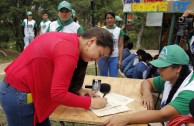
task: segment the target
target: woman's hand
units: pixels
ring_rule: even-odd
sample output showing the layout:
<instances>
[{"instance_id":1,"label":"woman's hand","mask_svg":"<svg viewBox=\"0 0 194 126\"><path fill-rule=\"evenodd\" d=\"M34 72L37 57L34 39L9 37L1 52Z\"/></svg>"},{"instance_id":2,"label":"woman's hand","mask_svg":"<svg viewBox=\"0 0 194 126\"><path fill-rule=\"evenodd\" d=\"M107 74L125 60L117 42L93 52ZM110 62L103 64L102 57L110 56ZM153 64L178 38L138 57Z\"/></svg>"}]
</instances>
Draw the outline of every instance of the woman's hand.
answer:
<instances>
[{"instance_id":1,"label":"woman's hand","mask_svg":"<svg viewBox=\"0 0 194 126\"><path fill-rule=\"evenodd\" d=\"M116 115L118 116L114 116L104 122L105 126L126 126L128 123L126 116L128 115Z\"/></svg>"},{"instance_id":2,"label":"woman's hand","mask_svg":"<svg viewBox=\"0 0 194 126\"><path fill-rule=\"evenodd\" d=\"M154 102L153 97L151 92L146 92L148 93L144 93L142 99L142 105L148 109L149 110L154 110Z\"/></svg>"},{"instance_id":3,"label":"woman's hand","mask_svg":"<svg viewBox=\"0 0 194 126\"><path fill-rule=\"evenodd\" d=\"M89 90L85 89L81 89L76 93L81 96L86 96L87 95L91 97L99 97L96 93L96 91Z\"/></svg>"},{"instance_id":4,"label":"woman's hand","mask_svg":"<svg viewBox=\"0 0 194 126\"><path fill-rule=\"evenodd\" d=\"M122 61L118 61L118 64L117 65L119 69L122 64Z\"/></svg>"},{"instance_id":5,"label":"woman's hand","mask_svg":"<svg viewBox=\"0 0 194 126\"><path fill-rule=\"evenodd\" d=\"M90 108L96 108L94 109L103 108L107 105L107 99L106 98L98 97L96 98L92 98L91 100L91 104Z\"/></svg>"}]
</instances>

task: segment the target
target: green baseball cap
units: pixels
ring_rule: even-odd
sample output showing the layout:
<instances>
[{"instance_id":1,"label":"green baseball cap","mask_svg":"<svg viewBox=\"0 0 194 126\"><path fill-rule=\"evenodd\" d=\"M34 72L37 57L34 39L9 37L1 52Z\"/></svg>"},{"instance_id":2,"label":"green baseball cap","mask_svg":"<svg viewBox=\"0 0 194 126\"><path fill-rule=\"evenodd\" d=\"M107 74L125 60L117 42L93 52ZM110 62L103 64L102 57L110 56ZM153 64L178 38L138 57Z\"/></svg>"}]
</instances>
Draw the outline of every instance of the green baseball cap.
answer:
<instances>
[{"instance_id":1,"label":"green baseball cap","mask_svg":"<svg viewBox=\"0 0 194 126\"><path fill-rule=\"evenodd\" d=\"M69 10L72 10L71 4L70 3L66 1L63 1L59 3L58 7L58 11L63 8L65 8Z\"/></svg>"},{"instance_id":2,"label":"green baseball cap","mask_svg":"<svg viewBox=\"0 0 194 126\"><path fill-rule=\"evenodd\" d=\"M116 21L122 21L122 18L118 17L120 16L115 16Z\"/></svg>"},{"instance_id":3,"label":"green baseball cap","mask_svg":"<svg viewBox=\"0 0 194 126\"><path fill-rule=\"evenodd\" d=\"M160 68L167 67L173 64L186 65L190 64L189 63L189 57L183 49L179 46L175 44L176 45L173 45L165 46L161 51L159 55L158 59L152 61L149 63L156 67Z\"/></svg>"},{"instance_id":4,"label":"green baseball cap","mask_svg":"<svg viewBox=\"0 0 194 126\"><path fill-rule=\"evenodd\" d=\"M32 15L32 13L33 12L29 11L27 12L27 16Z\"/></svg>"}]
</instances>

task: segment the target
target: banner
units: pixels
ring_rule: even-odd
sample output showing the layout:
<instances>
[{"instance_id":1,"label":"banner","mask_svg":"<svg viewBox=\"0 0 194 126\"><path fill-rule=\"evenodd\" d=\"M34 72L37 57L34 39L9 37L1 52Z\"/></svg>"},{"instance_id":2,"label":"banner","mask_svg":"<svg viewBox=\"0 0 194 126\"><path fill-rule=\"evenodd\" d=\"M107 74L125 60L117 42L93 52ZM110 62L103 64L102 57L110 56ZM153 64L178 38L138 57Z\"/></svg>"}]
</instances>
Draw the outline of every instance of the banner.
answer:
<instances>
[{"instance_id":1,"label":"banner","mask_svg":"<svg viewBox=\"0 0 194 126\"><path fill-rule=\"evenodd\" d=\"M193 11L194 11L194 0L122 0L124 7L123 6L123 11L124 13L139 12L158 12L175 13L181 13L187 10L187 9Z\"/></svg>"}]
</instances>

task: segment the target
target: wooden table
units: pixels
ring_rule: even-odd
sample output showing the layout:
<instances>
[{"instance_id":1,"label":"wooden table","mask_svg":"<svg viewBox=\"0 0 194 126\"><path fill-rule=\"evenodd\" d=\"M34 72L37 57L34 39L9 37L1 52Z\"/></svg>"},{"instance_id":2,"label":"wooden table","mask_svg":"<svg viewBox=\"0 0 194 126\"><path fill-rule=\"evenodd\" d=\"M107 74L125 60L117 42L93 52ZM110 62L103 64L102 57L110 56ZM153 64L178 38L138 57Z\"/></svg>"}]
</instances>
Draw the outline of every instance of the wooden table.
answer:
<instances>
[{"instance_id":1,"label":"wooden table","mask_svg":"<svg viewBox=\"0 0 194 126\"><path fill-rule=\"evenodd\" d=\"M136 100L128 104L128 108L129 107L133 110L127 112L121 113L118 114L124 114L137 112L146 109L142 106L141 105L141 98L140 87L142 80L138 79L120 78L104 77L98 76L86 75L84 82L85 85L91 85L93 79L99 79L103 82L101 83L107 83L111 85L111 92L117 93L128 97ZM96 116L92 111L80 108L66 107L68 106L59 105L51 115L50 118L51 120L60 121L71 122L76 123L93 124L98 125L102 125L104 121L112 116L112 115L101 117ZM139 124L137 125L131 125L134 126L147 126L147 124Z\"/></svg>"}]
</instances>

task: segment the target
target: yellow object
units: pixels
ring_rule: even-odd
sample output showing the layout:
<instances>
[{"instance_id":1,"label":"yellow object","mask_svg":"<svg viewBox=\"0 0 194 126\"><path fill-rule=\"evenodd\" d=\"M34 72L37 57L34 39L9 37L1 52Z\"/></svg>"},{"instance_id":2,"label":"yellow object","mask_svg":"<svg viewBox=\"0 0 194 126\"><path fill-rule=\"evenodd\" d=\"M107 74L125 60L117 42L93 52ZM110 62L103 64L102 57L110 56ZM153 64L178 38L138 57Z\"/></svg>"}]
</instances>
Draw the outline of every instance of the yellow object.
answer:
<instances>
[{"instance_id":1,"label":"yellow object","mask_svg":"<svg viewBox=\"0 0 194 126\"><path fill-rule=\"evenodd\" d=\"M27 95L27 104L29 104L33 102L32 95L33 94L29 93Z\"/></svg>"}]
</instances>

